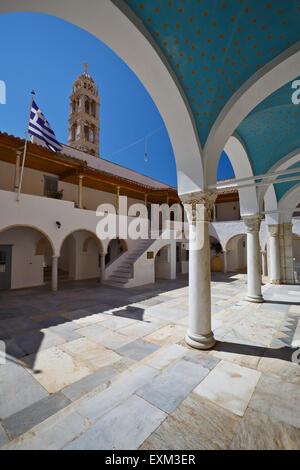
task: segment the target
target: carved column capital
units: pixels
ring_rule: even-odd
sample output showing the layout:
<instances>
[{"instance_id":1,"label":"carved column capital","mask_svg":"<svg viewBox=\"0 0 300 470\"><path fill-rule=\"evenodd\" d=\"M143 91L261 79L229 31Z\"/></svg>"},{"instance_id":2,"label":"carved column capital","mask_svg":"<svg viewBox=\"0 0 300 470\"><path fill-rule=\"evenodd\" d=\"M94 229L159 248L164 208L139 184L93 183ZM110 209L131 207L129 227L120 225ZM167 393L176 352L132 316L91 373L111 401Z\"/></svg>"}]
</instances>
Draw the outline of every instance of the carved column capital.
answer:
<instances>
[{"instance_id":1,"label":"carved column capital","mask_svg":"<svg viewBox=\"0 0 300 470\"><path fill-rule=\"evenodd\" d=\"M259 232L261 223L262 216L258 214L253 215L245 216L243 218L245 224L246 232L246 233Z\"/></svg>"},{"instance_id":2,"label":"carved column capital","mask_svg":"<svg viewBox=\"0 0 300 470\"><path fill-rule=\"evenodd\" d=\"M217 192L207 191L199 191L191 193L182 195L181 194L180 198L184 206L185 211L186 211L189 223L195 223L199 221L210 221L211 217L211 213L215 201L217 196Z\"/></svg>"},{"instance_id":3,"label":"carved column capital","mask_svg":"<svg viewBox=\"0 0 300 470\"><path fill-rule=\"evenodd\" d=\"M271 224L273 225L268 225L268 232L271 237L278 237L279 233L279 225L277 224Z\"/></svg>"}]
</instances>

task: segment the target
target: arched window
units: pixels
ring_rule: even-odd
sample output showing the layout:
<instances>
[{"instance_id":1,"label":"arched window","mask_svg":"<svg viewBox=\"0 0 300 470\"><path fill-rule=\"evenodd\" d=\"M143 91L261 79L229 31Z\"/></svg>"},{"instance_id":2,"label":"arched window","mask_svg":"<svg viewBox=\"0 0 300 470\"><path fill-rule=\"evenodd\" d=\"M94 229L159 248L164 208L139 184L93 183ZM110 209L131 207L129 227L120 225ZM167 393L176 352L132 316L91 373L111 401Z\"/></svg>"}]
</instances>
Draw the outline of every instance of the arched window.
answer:
<instances>
[{"instance_id":1,"label":"arched window","mask_svg":"<svg viewBox=\"0 0 300 470\"><path fill-rule=\"evenodd\" d=\"M95 103L93 100L91 103L91 115L95 117L96 113L96 110Z\"/></svg>"},{"instance_id":2,"label":"arched window","mask_svg":"<svg viewBox=\"0 0 300 470\"><path fill-rule=\"evenodd\" d=\"M85 139L88 143L89 141L89 136L90 138L89 133L89 128L90 127L86 126L85 125L84 130Z\"/></svg>"},{"instance_id":3,"label":"arched window","mask_svg":"<svg viewBox=\"0 0 300 470\"><path fill-rule=\"evenodd\" d=\"M75 123L72 128L72 139L73 141L77 139L77 126Z\"/></svg>"},{"instance_id":4,"label":"arched window","mask_svg":"<svg viewBox=\"0 0 300 470\"><path fill-rule=\"evenodd\" d=\"M92 143L94 143L94 129L92 128L90 129L90 133L89 137L90 137L89 141Z\"/></svg>"},{"instance_id":5,"label":"arched window","mask_svg":"<svg viewBox=\"0 0 300 470\"><path fill-rule=\"evenodd\" d=\"M90 107L89 98L87 97L85 97L85 111L88 115L90 111Z\"/></svg>"}]
</instances>

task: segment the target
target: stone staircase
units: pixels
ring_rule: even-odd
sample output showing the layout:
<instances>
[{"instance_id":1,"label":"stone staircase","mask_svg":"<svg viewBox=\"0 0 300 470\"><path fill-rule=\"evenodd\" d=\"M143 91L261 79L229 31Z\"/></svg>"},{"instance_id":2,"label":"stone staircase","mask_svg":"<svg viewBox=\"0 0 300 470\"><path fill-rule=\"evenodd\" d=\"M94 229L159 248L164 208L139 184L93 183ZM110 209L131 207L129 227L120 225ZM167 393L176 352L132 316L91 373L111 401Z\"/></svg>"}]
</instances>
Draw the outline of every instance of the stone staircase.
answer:
<instances>
[{"instance_id":1,"label":"stone staircase","mask_svg":"<svg viewBox=\"0 0 300 470\"><path fill-rule=\"evenodd\" d=\"M133 276L133 265L142 254L145 253L155 240L151 239L142 239L136 241L133 248L129 249L117 259L116 267L110 274L106 279L105 284L121 288L124 288L128 282Z\"/></svg>"}]
</instances>

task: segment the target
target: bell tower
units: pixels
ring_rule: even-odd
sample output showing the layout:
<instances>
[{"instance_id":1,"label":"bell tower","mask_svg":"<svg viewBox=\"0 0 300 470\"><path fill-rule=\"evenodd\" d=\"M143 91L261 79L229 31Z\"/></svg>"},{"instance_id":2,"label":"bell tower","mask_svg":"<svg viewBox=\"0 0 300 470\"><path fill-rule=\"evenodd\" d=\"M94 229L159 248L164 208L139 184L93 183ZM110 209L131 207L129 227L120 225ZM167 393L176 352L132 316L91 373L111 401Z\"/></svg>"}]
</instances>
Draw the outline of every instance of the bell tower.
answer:
<instances>
[{"instance_id":1,"label":"bell tower","mask_svg":"<svg viewBox=\"0 0 300 470\"><path fill-rule=\"evenodd\" d=\"M68 145L72 147L90 154L99 157L100 146L99 143L99 135L100 123L99 114L100 100L98 90L93 80L87 71L88 67L87 62L83 63L85 70L75 81L73 85L72 93L70 97L70 106L69 129Z\"/></svg>"}]
</instances>

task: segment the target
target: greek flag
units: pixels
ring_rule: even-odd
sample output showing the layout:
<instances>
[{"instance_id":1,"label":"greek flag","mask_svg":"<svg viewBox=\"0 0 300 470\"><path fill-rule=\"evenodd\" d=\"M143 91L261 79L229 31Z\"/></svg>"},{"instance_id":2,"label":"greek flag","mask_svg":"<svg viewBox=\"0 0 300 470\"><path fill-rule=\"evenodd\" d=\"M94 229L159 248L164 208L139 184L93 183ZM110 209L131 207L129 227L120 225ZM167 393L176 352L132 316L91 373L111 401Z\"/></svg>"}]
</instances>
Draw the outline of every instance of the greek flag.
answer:
<instances>
[{"instance_id":1,"label":"greek flag","mask_svg":"<svg viewBox=\"0 0 300 470\"><path fill-rule=\"evenodd\" d=\"M47 146L50 150L57 152L62 150L63 146L58 142L54 133L49 123L46 119L37 105L33 99L31 110L29 124L29 133L37 137L43 141Z\"/></svg>"}]
</instances>

